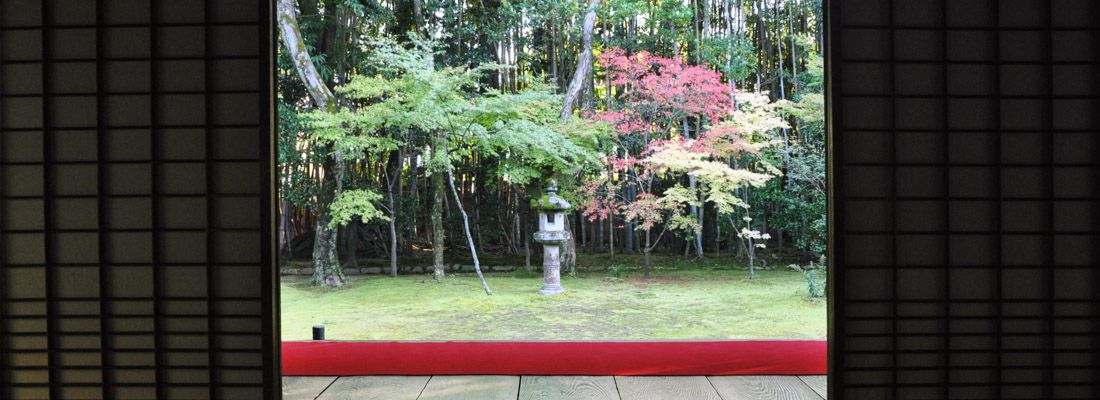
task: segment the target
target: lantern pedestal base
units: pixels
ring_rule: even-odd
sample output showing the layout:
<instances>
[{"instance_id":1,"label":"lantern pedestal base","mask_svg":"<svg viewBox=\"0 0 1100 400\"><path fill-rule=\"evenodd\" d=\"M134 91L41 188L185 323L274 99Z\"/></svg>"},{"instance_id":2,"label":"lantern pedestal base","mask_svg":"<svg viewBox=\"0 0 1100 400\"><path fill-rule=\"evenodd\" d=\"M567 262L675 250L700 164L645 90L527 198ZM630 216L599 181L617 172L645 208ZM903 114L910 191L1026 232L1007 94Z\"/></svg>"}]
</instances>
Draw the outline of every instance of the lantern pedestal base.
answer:
<instances>
[{"instance_id":1,"label":"lantern pedestal base","mask_svg":"<svg viewBox=\"0 0 1100 400\"><path fill-rule=\"evenodd\" d=\"M552 295L561 294L566 292L566 290L560 286L553 287L549 286L545 286L537 292L541 295Z\"/></svg>"},{"instance_id":2,"label":"lantern pedestal base","mask_svg":"<svg viewBox=\"0 0 1100 400\"><path fill-rule=\"evenodd\" d=\"M542 295L554 295L564 293L565 291L561 284L560 277L560 270L559 247L557 243L543 243L544 247L543 258L543 270L544 286L537 292Z\"/></svg>"}]
</instances>

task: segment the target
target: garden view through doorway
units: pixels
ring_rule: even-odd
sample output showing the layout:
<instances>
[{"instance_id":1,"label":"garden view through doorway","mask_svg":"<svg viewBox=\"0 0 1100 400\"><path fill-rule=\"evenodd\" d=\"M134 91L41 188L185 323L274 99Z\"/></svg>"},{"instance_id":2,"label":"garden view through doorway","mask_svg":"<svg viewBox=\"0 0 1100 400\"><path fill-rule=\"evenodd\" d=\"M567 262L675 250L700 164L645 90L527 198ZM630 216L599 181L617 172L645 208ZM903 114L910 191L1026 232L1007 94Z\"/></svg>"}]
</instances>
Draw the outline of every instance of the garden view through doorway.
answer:
<instances>
[{"instance_id":1,"label":"garden view through doorway","mask_svg":"<svg viewBox=\"0 0 1100 400\"><path fill-rule=\"evenodd\" d=\"M310 341L316 326L324 326L326 340L437 341L824 340L826 336L825 272L826 212L822 3L814 0L689 0L670 2L626 0L475 2L463 0L370 1L279 0L277 67L281 333L284 341Z\"/></svg>"}]
</instances>

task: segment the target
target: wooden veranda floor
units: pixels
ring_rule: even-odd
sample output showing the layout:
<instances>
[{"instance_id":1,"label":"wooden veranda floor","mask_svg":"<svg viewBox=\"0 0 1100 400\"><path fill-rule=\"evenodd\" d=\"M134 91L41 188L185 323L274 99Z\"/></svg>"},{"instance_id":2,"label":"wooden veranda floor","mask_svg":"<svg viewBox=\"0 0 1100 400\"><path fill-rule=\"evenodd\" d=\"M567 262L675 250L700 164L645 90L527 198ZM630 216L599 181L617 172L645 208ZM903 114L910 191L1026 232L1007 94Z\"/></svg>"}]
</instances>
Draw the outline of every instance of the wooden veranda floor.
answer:
<instances>
[{"instance_id":1,"label":"wooden veranda floor","mask_svg":"<svg viewBox=\"0 0 1100 400\"><path fill-rule=\"evenodd\" d=\"M826 397L826 376L517 376L495 375L441 376L356 376L334 377L283 377L283 398L287 400L335 400L339 399L372 400L607 400L821 400Z\"/></svg>"}]
</instances>

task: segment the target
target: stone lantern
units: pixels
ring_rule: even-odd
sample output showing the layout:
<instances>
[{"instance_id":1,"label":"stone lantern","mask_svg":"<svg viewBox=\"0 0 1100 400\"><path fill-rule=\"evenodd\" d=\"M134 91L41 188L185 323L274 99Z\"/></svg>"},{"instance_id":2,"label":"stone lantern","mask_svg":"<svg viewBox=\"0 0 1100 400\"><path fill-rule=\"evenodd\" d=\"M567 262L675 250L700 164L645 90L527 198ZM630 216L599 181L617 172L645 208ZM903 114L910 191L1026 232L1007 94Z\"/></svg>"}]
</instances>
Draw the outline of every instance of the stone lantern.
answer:
<instances>
[{"instance_id":1,"label":"stone lantern","mask_svg":"<svg viewBox=\"0 0 1100 400\"><path fill-rule=\"evenodd\" d=\"M545 295L561 294L565 292L560 283L560 263L559 252L561 243L571 238L570 233L565 230L565 223L566 213L572 205L556 194L557 190L556 181L551 181L545 195L532 202L533 207L539 211L538 222L539 229L534 235L534 241L544 244L543 261L544 285L539 293Z\"/></svg>"}]
</instances>

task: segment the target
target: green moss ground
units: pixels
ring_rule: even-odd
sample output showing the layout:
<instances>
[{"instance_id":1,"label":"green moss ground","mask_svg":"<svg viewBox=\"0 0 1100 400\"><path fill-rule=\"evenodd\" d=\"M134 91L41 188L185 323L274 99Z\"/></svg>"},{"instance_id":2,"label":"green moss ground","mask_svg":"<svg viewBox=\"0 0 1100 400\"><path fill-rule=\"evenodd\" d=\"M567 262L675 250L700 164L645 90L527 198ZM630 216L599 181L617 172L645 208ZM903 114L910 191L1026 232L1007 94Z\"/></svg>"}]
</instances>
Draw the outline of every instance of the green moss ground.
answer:
<instances>
[{"instance_id":1,"label":"green moss ground","mask_svg":"<svg viewBox=\"0 0 1100 400\"><path fill-rule=\"evenodd\" d=\"M562 277L568 294L544 297L535 293L541 286L541 275L524 271L486 275L494 295L485 296L474 274L453 274L437 284L428 275L392 277L354 276L348 288L332 290L309 286L307 278L285 278L282 284L282 336L284 340L310 340L312 324L325 323L329 340L625 340L654 339L813 339L826 337L826 302L806 299L806 280L801 273L787 270L759 271L757 281L748 281L744 270L655 270L647 283L631 269L622 279L611 278L608 273L581 273L576 277Z\"/></svg>"}]
</instances>

